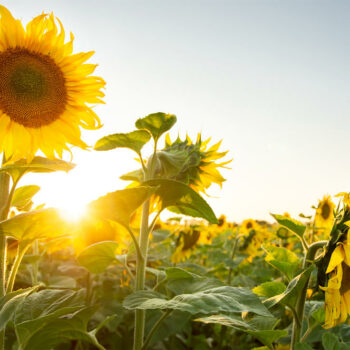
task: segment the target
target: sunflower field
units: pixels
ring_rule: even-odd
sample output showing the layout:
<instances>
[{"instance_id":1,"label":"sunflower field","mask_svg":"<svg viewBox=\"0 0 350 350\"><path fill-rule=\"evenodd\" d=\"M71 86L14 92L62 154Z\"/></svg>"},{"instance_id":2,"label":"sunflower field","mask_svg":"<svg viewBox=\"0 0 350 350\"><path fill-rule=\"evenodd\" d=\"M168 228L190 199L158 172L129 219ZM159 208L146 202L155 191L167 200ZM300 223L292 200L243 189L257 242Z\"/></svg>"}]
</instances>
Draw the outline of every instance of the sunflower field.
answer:
<instances>
[{"instance_id":1,"label":"sunflower field","mask_svg":"<svg viewBox=\"0 0 350 350\"><path fill-rule=\"evenodd\" d=\"M324 195L313 208L313 215L292 218L288 212L272 213L270 221L247 219L239 223L231 222L223 215L217 217L207 201L208 191L212 184L223 186L222 169L230 166L232 159L219 142L203 139L202 135L170 137L169 132L177 121L175 114L156 112L137 119L130 132L110 134L89 145L82 140L81 128L95 130L102 126L92 106L103 102L105 81L92 75L97 65L87 62L94 52L73 53L73 34L67 42L63 24L53 15L40 14L25 26L6 8L0 5L0 149L3 157L0 176L0 350L147 350L205 350L209 349L226 350L341 350L350 349L350 326L347 321L350 313L350 193ZM96 152L108 152L112 161L118 160L118 148L126 148L135 159L135 170L120 176L125 182L124 188L115 188L88 203L86 215L77 221L68 221L59 210L34 202L40 189L39 185L21 185L21 180L31 172L42 178L48 173L71 170L77 165L65 159L65 153L73 157L72 146Z\"/></svg>"}]
</instances>

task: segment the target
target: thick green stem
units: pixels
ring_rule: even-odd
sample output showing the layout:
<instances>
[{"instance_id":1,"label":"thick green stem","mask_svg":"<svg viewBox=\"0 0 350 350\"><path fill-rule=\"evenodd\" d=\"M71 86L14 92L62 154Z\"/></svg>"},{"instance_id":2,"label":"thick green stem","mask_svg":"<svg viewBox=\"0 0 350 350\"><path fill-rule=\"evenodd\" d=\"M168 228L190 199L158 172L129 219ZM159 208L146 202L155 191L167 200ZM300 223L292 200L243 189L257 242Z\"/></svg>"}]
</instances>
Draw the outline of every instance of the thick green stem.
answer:
<instances>
[{"instance_id":1,"label":"thick green stem","mask_svg":"<svg viewBox=\"0 0 350 350\"><path fill-rule=\"evenodd\" d=\"M9 192L10 176L6 173L2 172L0 175L0 222L6 219L8 215L9 207ZM6 278L7 256L7 244L6 235L4 232L0 232L0 298L4 296L6 292ZM5 339L5 330L0 331L0 350L3 350L5 345L4 343Z\"/></svg>"},{"instance_id":2,"label":"thick green stem","mask_svg":"<svg viewBox=\"0 0 350 350\"><path fill-rule=\"evenodd\" d=\"M292 333L291 350L294 350L296 343L300 342L301 336L302 326L304 315L304 308L307 294L307 290L309 282L310 276L309 276L297 300L296 305L296 317L294 317ZM303 269L305 269L310 266L313 262L315 258L316 254L319 249L324 247L328 242L326 241L321 241L311 244L308 248L308 250L304 258Z\"/></svg>"},{"instance_id":3,"label":"thick green stem","mask_svg":"<svg viewBox=\"0 0 350 350\"><path fill-rule=\"evenodd\" d=\"M8 280L7 286L6 293L8 293L12 292L15 281L16 276L20 265L23 258L30 245L31 244L28 244L23 247L22 247L19 245L17 254L11 269Z\"/></svg>"},{"instance_id":4,"label":"thick green stem","mask_svg":"<svg viewBox=\"0 0 350 350\"><path fill-rule=\"evenodd\" d=\"M137 291L144 290L145 284L145 271L147 260L148 243L149 231L148 226L149 222L149 207L150 203L148 199L143 205L142 211L141 226L139 241L140 250L142 255L142 260L137 254L136 267L136 279L135 290ZM144 332L145 322L145 310L136 310L135 317L134 344L134 350L141 350L143 345Z\"/></svg>"}]
</instances>

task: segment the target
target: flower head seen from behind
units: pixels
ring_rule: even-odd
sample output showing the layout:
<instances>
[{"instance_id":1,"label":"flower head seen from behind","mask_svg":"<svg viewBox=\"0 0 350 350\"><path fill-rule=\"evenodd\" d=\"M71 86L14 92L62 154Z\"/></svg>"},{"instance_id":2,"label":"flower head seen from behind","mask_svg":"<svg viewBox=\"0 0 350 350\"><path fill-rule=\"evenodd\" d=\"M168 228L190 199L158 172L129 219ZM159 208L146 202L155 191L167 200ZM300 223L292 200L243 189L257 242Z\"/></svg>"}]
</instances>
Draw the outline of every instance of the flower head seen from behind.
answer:
<instances>
[{"instance_id":1,"label":"flower head seen from behind","mask_svg":"<svg viewBox=\"0 0 350 350\"><path fill-rule=\"evenodd\" d=\"M322 228L331 228L333 224L334 218L334 211L335 205L332 201L330 196L328 195L324 196L322 200L320 200L318 206L316 210L315 223L317 227Z\"/></svg>"},{"instance_id":2,"label":"flower head seen from behind","mask_svg":"<svg viewBox=\"0 0 350 350\"><path fill-rule=\"evenodd\" d=\"M202 139L200 134L198 134L197 138L195 143L187 136L183 142L179 137L173 142L171 140L169 134L166 137L165 148L160 152L160 156L167 157L167 162L171 163L174 173L172 178L190 185L195 191L205 193L208 188L214 183L215 183L221 187L225 180L219 172L219 168L225 168L226 165L232 161L216 162L227 154L227 151L223 152L219 152L221 141L208 148L210 138L204 141Z\"/></svg>"},{"instance_id":3,"label":"flower head seen from behind","mask_svg":"<svg viewBox=\"0 0 350 350\"><path fill-rule=\"evenodd\" d=\"M70 151L68 145L78 146L84 150L87 146L81 139L81 127L88 129L95 129L101 126L98 116L94 113L89 104L102 103L101 97L105 96L101 89L105 84L102 78L89 75L95 70L96 65L83 63L92 56L93 52L73 54L73 35L69 36L71 41L65 42L65 33L61 22L52 15L43 14L36 17L24 28L20 20L15 19L7 9L0 4L0 151L4 153L6 158L13 161L22 158L32 159L39 149L49 158L62 157L64 150Z\"/></svg>"}]
</instances>

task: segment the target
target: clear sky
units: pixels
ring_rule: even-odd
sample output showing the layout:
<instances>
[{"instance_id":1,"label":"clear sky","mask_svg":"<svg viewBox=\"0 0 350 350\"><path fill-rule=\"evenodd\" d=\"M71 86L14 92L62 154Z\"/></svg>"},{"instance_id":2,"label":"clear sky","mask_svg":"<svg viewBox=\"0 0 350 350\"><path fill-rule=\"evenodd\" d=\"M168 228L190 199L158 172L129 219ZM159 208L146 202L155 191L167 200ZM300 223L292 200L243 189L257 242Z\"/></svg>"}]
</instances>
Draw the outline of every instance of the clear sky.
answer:
<instances>
[{"instance_id":1,"label":"clear sky","mask_svg":"<svg viewBox=\"0 0 350 350\"><path fill-rule=\"evenodd\" d=\"M111 133L133 131L136 118L158 111L176 114L178 118L173 134L194 135L199 131L215 140L223 139L223 149L228 149L230 157L234 158L231 170L225 170L223 174L227 180L222 189L212 188L209 192L213 197L207 199L217 214L224 213L232 220L240 221L248 217L263 219L269 218L269 212L312 213L311 206L326 193L333 194L342 191L350 191L350 120L349 116L350 108L350 1L346 0L150 0L135 1L131 0L7 0L2 2L14 15L25 22L42 12L52 12L63 21L66 32L72 31L75 36L75 51L97 51L90 62L100 64L96 72L106 80L106 104L95 109L105 126L101 130L84 132L85 139L92 145L98 138ZM132 153L126 150L103 152L83 152L74 150L74 160L78 167L69 174L56 174L29 176L24 182L42 184L42 191L36 198L51 205L74 207L108 192L121 188L124 184L117 177L135 167Z\"/></svg>"}]
</instances>

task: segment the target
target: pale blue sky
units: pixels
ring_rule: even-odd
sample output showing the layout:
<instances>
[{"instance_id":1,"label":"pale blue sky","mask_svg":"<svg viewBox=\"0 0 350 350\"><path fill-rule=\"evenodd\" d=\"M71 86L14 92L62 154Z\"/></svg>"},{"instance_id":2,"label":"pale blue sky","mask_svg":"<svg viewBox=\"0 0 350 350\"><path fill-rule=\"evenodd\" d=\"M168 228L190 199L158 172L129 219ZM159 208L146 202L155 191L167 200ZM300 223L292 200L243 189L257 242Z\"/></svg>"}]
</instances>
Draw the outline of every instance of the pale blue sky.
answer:
<instances>
[{"instance_id":1,"label":"pale blue sky","mask_svg":"<svg viewBox=\"0 0 350 350\"><path fill-rule=\"evenodd\" d=\"M230 157L234 158L231 170L223 171L227 180L222 191L215 188L208 192L217 197L208 199L217 214L224 213L232 220L240 221L248 217L264 219L269 218L269 212L312 213L310 207L326 193L334 194L350 190L349 133L350 81L350 0L322 0L244 0L240 1L206 0L88 1L74 0L1 1L14 15L26 22L43 11L53 11L62 21L67 32L72 31L75 36L75 51L97 51L90 61L100 64L96 72L107 81L106 104L96 109L105 126L97 132L85 132L86 139L92 144L100 137L110 133L131 131L136 118L160 111L177 114L178 120L174 133L195 135L200 130L206 138L212 135L213 141L223 139L223 149L230 149ZM86 201L123 186L118 176L133 169L132 153L127 151L95 152L87 153L77 151L74 160L79 166L70 174L53 174L28 178L26 182L43 182L42 193L37 197L51 205L63 206L67 197L70 205L78 206L79 199Z\"/></svg>"}]
</instances>

